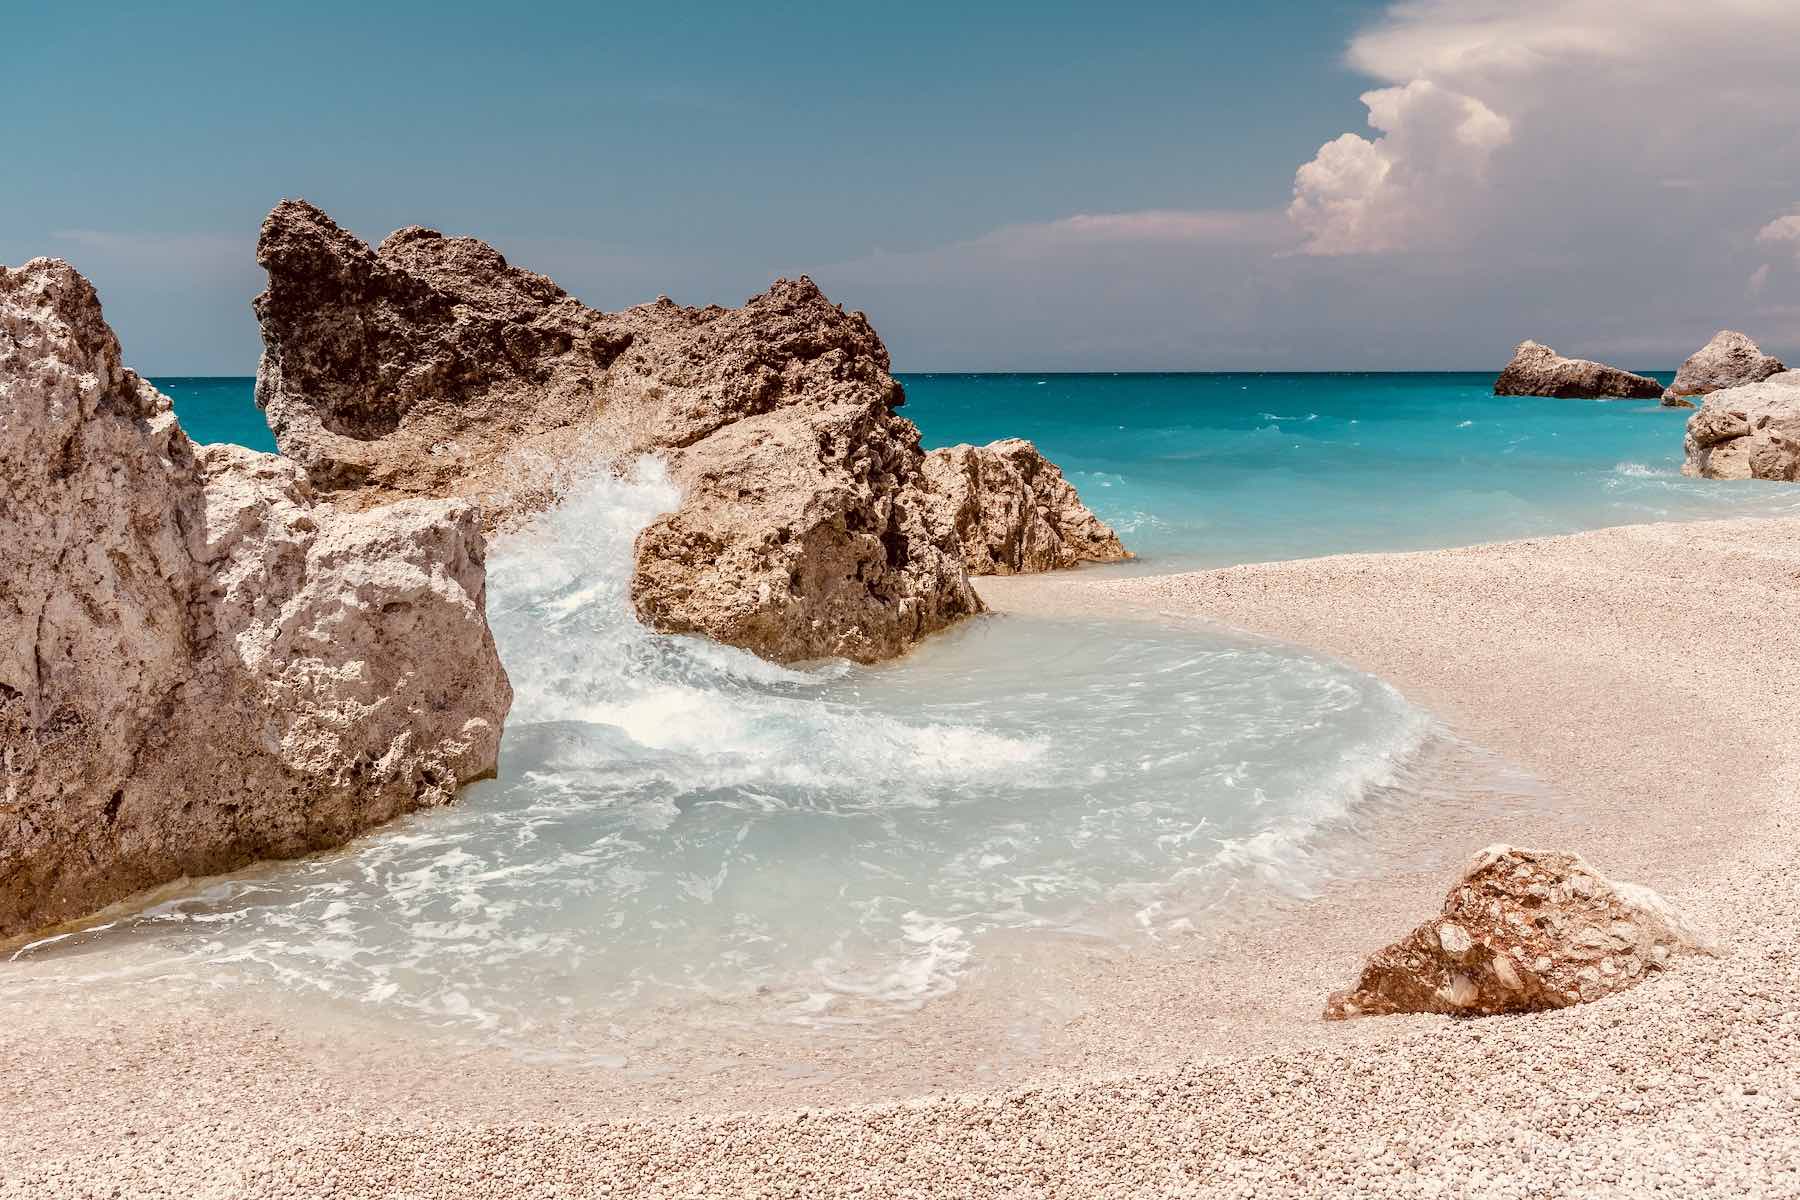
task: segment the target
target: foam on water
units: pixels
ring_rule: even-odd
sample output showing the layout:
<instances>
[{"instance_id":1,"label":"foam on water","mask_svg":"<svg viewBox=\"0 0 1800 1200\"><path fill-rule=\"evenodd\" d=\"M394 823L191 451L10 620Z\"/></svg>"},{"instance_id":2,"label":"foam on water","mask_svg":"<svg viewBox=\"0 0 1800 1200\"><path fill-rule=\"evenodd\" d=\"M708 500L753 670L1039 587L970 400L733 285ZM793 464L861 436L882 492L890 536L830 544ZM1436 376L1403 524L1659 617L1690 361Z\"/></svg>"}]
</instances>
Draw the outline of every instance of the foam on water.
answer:
<instances>
[{"instance_id":1,"label":"foam on water","mask_svg":"<svg viewBox=\"0 0 1800 1200\"><path fill-rule=\"evenodd\" d=\"M39 945L24 956L121 948L164 972L240 971L310 993L455 1029L538 1042L594 1038L610 1016L653 1011L669 1023L700 1009L748 1020L856 1025L906 1011L953 990L995 934L1068 929L1125 938L1193 927L1245 884L1303 893L1328 873L1320 845L1372 789L1393 783L1430 725L1379 680L1282 648L1195 628L1089 620L978 618L889 666L784 668L703 640L651 635L630 615L627 594L634 534L678 496L654 461L627 477L597 476L561 508L490 550L489 614L516 692L498 779L466 789L458 805L414 815L335 853L204 882L93 933Z\"/></svg>"}]
</instances>

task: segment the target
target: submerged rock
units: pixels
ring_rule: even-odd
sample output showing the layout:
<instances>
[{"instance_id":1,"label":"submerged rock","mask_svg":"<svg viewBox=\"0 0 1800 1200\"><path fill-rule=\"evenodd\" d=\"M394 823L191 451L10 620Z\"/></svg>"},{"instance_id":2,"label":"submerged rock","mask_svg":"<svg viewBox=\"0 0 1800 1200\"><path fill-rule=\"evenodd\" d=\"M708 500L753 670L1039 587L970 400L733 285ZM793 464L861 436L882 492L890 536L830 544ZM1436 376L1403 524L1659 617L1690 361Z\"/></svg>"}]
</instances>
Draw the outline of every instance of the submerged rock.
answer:
<instances>
[{"instance_id":1,"label":"submerged rock","mask_svg":"<svg viewBox=\"0 0 1800 1200\"><path fill-rule=\"evenodd\" d=\"M407 496L473 495L496 524L547 506L584 471L654 451L666 458L683 495L680 507L651 524L637 540L632 598L640 616L656 630L704 634L782 662L837 655L868 662L888 657L983 606L970 585L954 530L934 526L918 430L895 412L904 398L882 343L863 315L834 306L809 279L782 280L738 309L680 307L666 299L613 314L590 309L542 276L518 269L482 242L408 227L372 250L309 204L284 200L264 223L257 253L270 282L255 304L266 344L256 392L283 451L304 465L315 483L352 507Z\"/></svg>"},{"instance_id":2,"label":"submerged rock","mask_svg":"<svg viewBox=\"0 0 1800 1200\"><path fill-rule=\"evenodd\" d=\"M1006 575L1068 568L1084 562L1110 562L1131 558L1114 531L1087 508L1059 470L1026 439L1006 439L980 447L965 444L933 450L925 456L924 466L932 497L932 521L935 527L953 531L970 575Z\"/></svg>"},{"instance_id":3,"label":"submerged rock","mask_svg":"<svg viewBox=\"0 0 1800 1200\"><path fill-rule=\"evenodd\" d=\"M1446 896L1442 914L1370 958L1354 987L1330 995L1324 1014L1328 1018L1420 1012L1472 1016L1561 1008L1624 990L1670 965L1676 955L1704 951L1704 943L1663 898L1645 887L1608 881L1577 855L1494 845L1478 853Z\"/></svg>"},{"instance_id":4,"label":"submerged rock","mask_svg":"<svg viewBox=\"0 0 1800 1200\"><path fill-rule=\"evenodd\" d=\"M0 269L0 650L0 938L81 916L152 885L332 846L405 811L448 801L461 783L493 773L510 691L484 617L484 541L475 509L463 500L419 500L356 514L316 502L308 478L293 462L231 446L193 446L179 427L167 398L125 367L91 285L66 262L38 258L16 270Z\"/></svg>"},{"instance_id":5,"label":"submerged rock","mask_svg":"<svg viewBox=\"0 0 1800 1200\"><path fill-rule=\"evenodd\" d=\"M1570 398L1658 398L1663 393L1662 385L1653 379L1588 360L1566 358L1546 346L1527 340L1518 346L1512 359L1495 380L1494 394Z\"/></svg>"},{"instance_id":6,"label":"submerged rock","mask_svg":"<svg viewBox=\"0 0 1800 1200\"><path fill-rule=\"evenodd\" d=\"M1759 382L1708 393L1699 409L1689 418L1686 429L1684 475L1721 479L1800 480L1800 371L1786 371Z\"/></svg>"},{"instance_id":7,"label":"submerged rock","mask_svg":"<svg viewBox=\"0 0 1800 1200\"><path fill-rule=\"evenodd\" d=\"M1706 395L1719 390L1762 381L1787 369L1781 361L1763 353L1754 341L1739 331L1722 330L1697 352L1684 361L1670 387L1662 393L1664 405L1693 407L1690 397Z\"/></svg>"}]
</instances>

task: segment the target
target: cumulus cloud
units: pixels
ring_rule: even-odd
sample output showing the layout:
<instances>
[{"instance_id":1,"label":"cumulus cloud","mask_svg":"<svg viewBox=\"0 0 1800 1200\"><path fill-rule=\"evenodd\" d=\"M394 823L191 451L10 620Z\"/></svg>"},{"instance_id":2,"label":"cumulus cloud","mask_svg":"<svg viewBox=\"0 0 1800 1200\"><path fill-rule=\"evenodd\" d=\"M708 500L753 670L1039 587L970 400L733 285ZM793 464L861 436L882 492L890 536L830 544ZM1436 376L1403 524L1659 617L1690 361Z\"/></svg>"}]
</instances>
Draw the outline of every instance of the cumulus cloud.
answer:
<instances>
[{"instance_id":1,"label":"cumulus cloud","mask_svg":"<svg viewBox=\"0 0 1800 1200\"><path fill-rule=\"evenodd\" d=\"M1776 0L1415 0L1396 4L1346 48L1346 63L1370 80L1361 90L1369 128L1334 135L1295 172L1289 204L1263 212L1152 212L1097 214L1003 227L951 245L873 254L814 271L836 294L870 311L903 366L980 367L1497 367L1520 339L1534 336L1581 355L1672 367L1721 326L1747 329L1778 354L1800 345L1788 251L1800 254L1800 215L1792 188L1800 163L1800 77L1789 61L1800 40L1800 2Z\"/></svg>"},{"instance_id":2,"label":"cumulus cloud","mask_svg":"<svg viewBox=\"0 0 1800 1200\"><path fill-rule=\"evenodd\" d=\"M1306 235L1305 252L1316 254L1370 253L1441 242L1449 231L1448 204L1482 181L1493 153L1512 139L1511 122L1477 99L1444 89L1425 78L1401 86L1366 92L1361 98L1369 110L1369 124L1382 133L1374 141L1349 132L1324 145L1314 159L1298 168L1289 217Z\"/></svg>"},{"instance_id":3,"label":"cumulus cloud","mask_svg":"<svg viewBox=\"0 0 1800 1200\"><path fill-rule=\"evenodd\" d=\"M1800 103L1800 74L1791 70L1792 47L1800 43L1800 5L1790 0L1633 0L1414 0L1395 4L1347 47L1347 65L1387 86L1365 94L1374 140L1350 132L1332 140L1296 172L1290 215L1314 255L1488 247L1593 253L1596 242L1666 244L1671 237L1744 239L1754 208L1798 152L1790 115ZM1704 220L1711 225L1691 233L1681 227Z\"/></svg>"}]
</instances>

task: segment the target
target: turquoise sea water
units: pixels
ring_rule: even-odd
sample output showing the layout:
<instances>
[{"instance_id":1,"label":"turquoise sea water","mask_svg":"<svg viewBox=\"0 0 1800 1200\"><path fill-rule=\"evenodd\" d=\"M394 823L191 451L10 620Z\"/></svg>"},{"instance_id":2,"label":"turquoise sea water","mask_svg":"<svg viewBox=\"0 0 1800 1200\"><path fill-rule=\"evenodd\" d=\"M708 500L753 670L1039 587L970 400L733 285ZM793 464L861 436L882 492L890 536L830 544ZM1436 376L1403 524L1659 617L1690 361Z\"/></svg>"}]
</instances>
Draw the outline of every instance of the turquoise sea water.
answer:
<instances>
[{"instance_id":1,"label":"turquoise sea water","mask_svg":"<svg viewBox=\"0 0 1800 1200\"><path fill-rule=\"evenodd\" d=\"M1261 374L903 375L908 397L905 413L918 424L928 447L1025 435L1061 466L1087 500L1144 559L1130 569L1162 570L1353 551L1429 548L1641 521L1800 510L1800 497L1780 485L1686 480L1679 475L1687 411L1639 401L1582 401L1492 396L1490 374ZM275 449L246 379L159 379L192 437Z\"/></svg>"},{"instance_id":2,"label":"turquoise sea water","mask_svg":"<svg viewBox=\"0 0 1800 1200\"><path fill-rule=\"evenodd\" d=\"M619 478L599 471L556 510L489 546L488 616L516 693L496 778L465 788L454 806L411 815L333 852L173 888L133 914L16 952L49 987L102 974L151 974L208 987L240 981L552 1054L641 1066L677 1044L706 1048L729 1029L867 1030L963 987L1027 938L1041 947L1179 937L1387 860L1363 830L1378 806L1494 802L1491 784L1433 765L1460 754L1433 720L1381 681L1306 651L1191 624L992 616L962 623L894 664L780 667L705 640L651 635L632 616L627 597L634 535L678 496L658 462ZM1684 480L1678 474L1683 413L1640 403L1493 399L1485 375L913 376L908 410L930 444L1033 437L1144 559L1112 570L1146 570L1330 552L1439 545L1629 521L1797 508L1800 489ZM248 380L162 380L192 437L269 447Z\"/></svg>"}]
</instances>

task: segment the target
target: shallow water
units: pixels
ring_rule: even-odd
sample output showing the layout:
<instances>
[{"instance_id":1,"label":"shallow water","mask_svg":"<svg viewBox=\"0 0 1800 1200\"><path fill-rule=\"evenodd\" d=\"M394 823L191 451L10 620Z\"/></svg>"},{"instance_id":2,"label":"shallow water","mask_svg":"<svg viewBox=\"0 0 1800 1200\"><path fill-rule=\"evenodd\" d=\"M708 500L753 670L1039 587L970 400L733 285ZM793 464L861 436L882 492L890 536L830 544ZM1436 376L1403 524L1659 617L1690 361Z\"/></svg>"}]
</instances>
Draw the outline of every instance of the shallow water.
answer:
<instances>
[{"instance_id":1,"label":"shallow water","mask_svg":"<svg viewBox=\"0 0 1800 1200\"><path fill-rule=\"evenodd\" d=\"M1433 771L1434 725L1378 680L1298 651L1196 625L1007 616L971 620L894 665L784 668L700 640L651 636L630 617L626 595L632 537L677 496L653 462L628 479L597 477L564 508L490 548L489 614L516 692L498 779L466 789L457 805L409 817L333 853L163 891L145 910L21 951L38 968L177 975L207 986L250 978L373 1013L550 1052L603 1057L635 1027L732 1024L840 1031L878 1027L952 991L1016 939L1072 934L1126 944L1228 925L1262 897L1305 894L1342 874L1382 869L1385 851L1354 832L1371 805L1458 804L1470 765ZM1641 404L1491 398L1486 376L908 376L909 409L931 445L1016 434L1035 438L1145 561L1118 569L1154 569L1352 550L1432 546L1641 520L1800 509L1794 490L1681 479L1681 413ZM162 380L192 436L267 445L248 381Z\"/></svg>"},{"instance_id":2,"label":"shallow water","mask_svg":"<svg viewBox=\"0 0 1800 1200\"><path fill-rule=\"evenodd\" d=\"M676 494L654 466L628 481L599 478L562 510L492 548L489 613L517 691L499 780L469 788L455 807L413 816L338 853L216 881L37 954L128 943L140 963L249 968L298 988L508 1038L567 1035L572 1016L590 1030L596 1014L707 1001L742 1005L744 1017L816 1025L877 1021L947 993L995 931L1076 930L1118 937L1190 928L1245 882L1300 895L1324 876L1319 840L1375 786L1389 783L1425 738L1430 722L1383 683L1335 664L1222 633L1152 624L1008 617L973 620L895 665L789 670L701 640L652 636L631 618L626 595L632 535Z\"/></svg>"}]
</instances>

